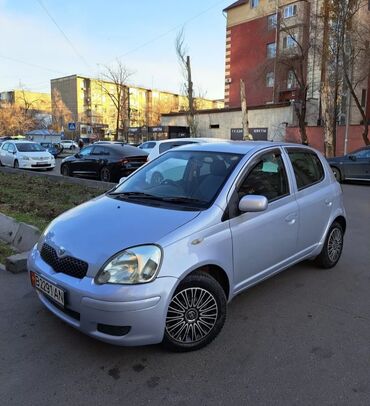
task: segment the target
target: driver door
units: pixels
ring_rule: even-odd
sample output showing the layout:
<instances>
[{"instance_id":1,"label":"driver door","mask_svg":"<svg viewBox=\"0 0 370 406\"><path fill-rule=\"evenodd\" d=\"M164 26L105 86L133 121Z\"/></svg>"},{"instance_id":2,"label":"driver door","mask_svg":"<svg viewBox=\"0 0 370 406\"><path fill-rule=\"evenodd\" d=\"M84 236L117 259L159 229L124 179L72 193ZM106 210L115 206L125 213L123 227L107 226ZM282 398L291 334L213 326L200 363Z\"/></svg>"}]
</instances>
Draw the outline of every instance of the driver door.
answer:
<instances>
[{"instance_id":1,"label":"driver door","mask_svg":"<svg viewBox=\"0 0 370 406\"><path fill-rule=\"evenodd\" d=\"M246 174L234 191L231 200L235 206L233 217L229 220L232 238L234 266L235 293L267 277L277 271L290 262L297 250L298 224L298 206L288 178L285 162L280 149L274 149L259 155L247 166ZM246 195L264 195L268 200L269 204L266 211L254 213L243 213L239 211L238 206L240 199Z\"/></svg>"}]
</instances>

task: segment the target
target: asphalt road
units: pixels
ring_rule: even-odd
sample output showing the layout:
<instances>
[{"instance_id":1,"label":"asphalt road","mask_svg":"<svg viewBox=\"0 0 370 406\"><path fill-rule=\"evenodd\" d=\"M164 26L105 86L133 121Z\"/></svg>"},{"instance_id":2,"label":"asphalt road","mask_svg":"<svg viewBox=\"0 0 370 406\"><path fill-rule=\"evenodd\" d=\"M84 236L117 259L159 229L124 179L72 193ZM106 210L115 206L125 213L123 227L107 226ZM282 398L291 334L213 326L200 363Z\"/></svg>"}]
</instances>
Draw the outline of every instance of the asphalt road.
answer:
<instances>
[{"instance_id":1,"label":"asphalt road","mask_svg":"<svg viewBox=\"0 0 370 406\"><path fill-rule=\"evenodd\" d=\"M114 347L91 339L64 324L42 307L31 288L26 274L14 275L0 271L0 404L9 406L16 405L187 405L370 405L370 186L344 185L349 221L343 257L335 269L325 271L316 269L310 261L294 267L238 296L229 306L228 319L220 336L209 346L200 351L186 354L168 353L159 346L132 348Z\"/></svg>"}]
</instances>

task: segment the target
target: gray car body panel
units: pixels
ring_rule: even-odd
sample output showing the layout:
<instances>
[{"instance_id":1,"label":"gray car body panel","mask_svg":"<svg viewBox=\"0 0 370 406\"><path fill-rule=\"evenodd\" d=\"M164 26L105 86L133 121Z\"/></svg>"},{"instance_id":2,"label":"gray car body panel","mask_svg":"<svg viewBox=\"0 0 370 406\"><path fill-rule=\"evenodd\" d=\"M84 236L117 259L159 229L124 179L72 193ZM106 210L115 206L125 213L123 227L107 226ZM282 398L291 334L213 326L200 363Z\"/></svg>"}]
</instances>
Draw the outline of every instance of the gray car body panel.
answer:
<instances>
[{"instance_id":1,"label":"gray car body panel","mask_svg":"<svg viewBox=\"0 0 370 406\"><path fill-rule=\"evenodd\" d=\"M345 217L341 188L335 179L329 165L321 154L317 152L325 171L324 180L298 192L292 166L286 152L287 148L297 148L297 144L286 144L263 142L225 142L225 143L185 146L178 149L198 151L203 150L238 153L244 155L225 184L211 207L202 211L185 211L154 207L117 200L104 196L95 199L67 212L53 221L42 236L42 240L57 248L62 246L68 254L87 261L89 265L88 275L81 280L56 272L41 259L39 252L35 246L29 257L28 267L68 291L68 308L81 314L80 322L73 319L52 304L39 292L40 299L48 309L74 327L100 340L121 345L136 345L158 343L163 339L168 304L179 283L191 272L204 266L214 266L222 269L227 275L230 287L229 300L249 287L304 259L314 257L320 253L330 226L338 216ZM269 205L266 211L257 213L244 213L233 218L224 217L232 195L240 180L249 170L258 156L272 149L277 149L281 151L289 180L290 195L277 200ZM109 258L121 250L140 244L157 244L163 248L162 262L157 278L152 282L140 285L96 285L94 277ZM96 327L97 323L131 326L131 331L123 337L113 337L99 332Z\"/></svg>"}]
</instances>

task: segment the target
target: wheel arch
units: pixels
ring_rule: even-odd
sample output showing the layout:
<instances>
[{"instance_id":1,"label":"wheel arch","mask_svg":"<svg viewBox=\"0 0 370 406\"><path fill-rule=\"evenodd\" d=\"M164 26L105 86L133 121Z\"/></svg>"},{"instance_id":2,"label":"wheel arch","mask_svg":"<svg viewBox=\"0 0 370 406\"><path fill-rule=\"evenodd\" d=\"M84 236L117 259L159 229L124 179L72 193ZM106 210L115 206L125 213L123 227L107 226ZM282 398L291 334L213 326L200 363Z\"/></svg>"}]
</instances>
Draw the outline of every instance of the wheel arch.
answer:
<instances>
[{"instance_id":1,"label":"wheel arch","mask_svg":"<svg viewBox=\"0 0 370 406\"><path fill-rule=\"evenodd\" d=\"M345 217L340 215L341 216L337 216L334 220L333 223L336 222L338 222L341 226L343 230L343 234L345 233L347 225L347 221L346 221Z\"/></svg>"},{"instance_id":2,"label":"wheel arch","mask_svg":"<svg viewBox=\"0 0 370 406\"><path fill-rule=\"evenodd\" d=\"M338 181L343 181L345 180L344 173L339 166L339 165L334 164L330 164L330 168L333 169L333 168L337 170L338 171L340 175L340 180Z\"/></svg>"},{"instance_id":3,"label":"wheel arch","mask_svg":"<svg viewBox=\"0 0 370 406\"><path fill-rule=\"evenodd\" d=\"M217 265L213 264L205 264L207 265L202 265L196 268L185 274L179 282L180 283L190 275L196 272L202 272L206 273L215 279L220 285L224 291L226 297L229 301L230 293L230 283L229 278L227 273L224 269Z\"/></svg>"}]
</instances>

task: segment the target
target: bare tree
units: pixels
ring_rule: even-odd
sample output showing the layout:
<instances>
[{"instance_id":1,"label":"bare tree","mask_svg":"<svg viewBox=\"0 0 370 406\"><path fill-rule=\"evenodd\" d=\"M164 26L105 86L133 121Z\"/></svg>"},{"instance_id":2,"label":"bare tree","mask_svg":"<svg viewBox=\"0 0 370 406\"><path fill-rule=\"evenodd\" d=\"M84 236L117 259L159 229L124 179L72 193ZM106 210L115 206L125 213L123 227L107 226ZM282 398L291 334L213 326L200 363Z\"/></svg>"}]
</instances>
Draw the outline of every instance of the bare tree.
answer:
<instances>
[{"instance_id":1,"label":"bare tree","mask_svg":"<svg viewBox=\"0 0 370 406\"><path fill-rule=\"evenodd\" d=\"M36 125L32 117L25 115L23 108L14 104L2 103L0 106L0 135L17 136L15 135L23 134L30 130L34 129Z\"/></svg>"},{"instance_id":2,"label":"bare tree","mask_svg":"<svg viewBox=\"0 0 370 406\"><path fill-rule=\"evenodd\" d=\"M105 70L101 75L102 77L101 84L103 92L109 97L116 110L116 131L114 137L117 141L119 134L121 128L126 135L130 120L129 91L128 80L133 74L118 58L114 66L105 66Z\"/></svg>"},{"instance_id":3,"label":"bare tree","mask_svg":"<svg viewBox=\"0 0 370 406\"><path fill-rule=\"evenodd\" d=\"M60 93L57 89L53 89L52 94L52 106L53 130L60 131L66 127L68 123L72 121L72 113L68 108L63 101Z\"/></svg>"},{"instance_id":4,"label":"bare tree","mask_svg":"<svg viewBox=\"0 0 370 406\"><path fill-rule=\"evenodd\" d=\"M368 15L368 1L362 0L337 0L335 10L335 18L343 28L343 33L340 39L341 60L343 61L343 69L344 83L353 99L362 119L363 127L363 131L362 135L365 145L370 145L369 134L369 119L368 110L360 98L361 91L360 86L368 87L368 82L370 75L370 50L369 46L370 36L370 18ZM366 92L369 92L369 87Z\"/></svg>"},{"instance_id":5,"label":"bare tree","mask_svg":"<svg viewBox=\"0 0 370 406\"><path fill-rule=\"evenodd\" d=\"M241 102L242 118L243 138L245 140L253 140L253 138L250 133L249 130L248 110L247 106L247 102L245 84L243 80L244 79L240 79L240 96Z\"/></svg>"},{"instance_id":6,"label":"bare tree","mask_svg":"<svg viewBox=\"0 0 370 406\"><path fill-rule=\"evenodd\" d=\"M176 38L175 44L176 52L179 62L184 78L184 88L186 96L188 101L187 120L190 131L190 135L193 137L197 137L198 128L198 124L196 114L196 109L194 97L194 91L193 86L191 64L189 54L187 56L188 50L185 44L184 33L183 28L178 34Z\"/></svg>"}]
</instances>

